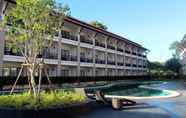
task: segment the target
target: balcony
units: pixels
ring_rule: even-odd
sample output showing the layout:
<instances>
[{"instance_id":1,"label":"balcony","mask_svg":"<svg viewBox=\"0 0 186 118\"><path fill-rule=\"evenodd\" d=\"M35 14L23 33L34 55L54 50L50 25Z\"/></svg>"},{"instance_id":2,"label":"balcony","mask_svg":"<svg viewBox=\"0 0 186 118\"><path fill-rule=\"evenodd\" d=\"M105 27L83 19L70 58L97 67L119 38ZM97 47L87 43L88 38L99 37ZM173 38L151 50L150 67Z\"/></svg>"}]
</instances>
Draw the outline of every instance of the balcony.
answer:
<instances>
[{"instance_id":1,"label":"balcony","mask_svg":"<svg viewBox=\"0 0 186 118\"><path fill-rule=\"evenodd\" d=\"M146 58L147 56L146 55L142 55L142 57Z\"/></svg>"},{"instance_id":2,"label":"balcony","mask_svg":"<svg viewBox=\"0 0 186 118\"><path fill-rule=\"evenodd\" d=\"M66 61L77 61L77 56L69 55L62 55L61 58L61 60Z\"/></svg>"},{"instance_id":3,"label":"balcony","mask_svg":"<svg viewBox=\"0 0 186 118\"><path fill-rule=\"evenodd\" d=\"M142 54L136 54L141 57L142 57Z\"/></svg>"},{"instance_id":4,"label":"balcony","mask_svg":"<svg viewBox=\"0 0 186 118\"><path fill-rule=\"evenodd\" d=\"M100 64L105 64L105 60L100 59L96 59L95 62L95 63Z\"/></svg>"},{"instance_id":5,"label":"balcony","mask_svg":"<svg viewBox=\"0 0 186 118\"><path fill-rule=\"evenodd\" d=\"M115 61L108 61L107 64L111 65L115 65Z\"/></svg>"},{"instance_id":6,"label":"balcony","mask_svg":"<svg viewBox=\"0 0 186 118\"><path fill-rule=\"evenodd\" d=\"M93 59L90 58L80 57L80 62L91 63L93 63Z\"/></svg>"},{"instance_id":7,"label":"balcony","mask_svg":"<svg viewBox=\"0 0 186 118\"><path fill-rule=\"evenodd\" d=\"M43 57L47 59L58 59L58 56L57 51L58 53L57 49L44 49L42 53L45 55L40 54L37 56Z\"/></svg>"},{"instance_id":8,"label":"balcony","mask_svg":"<svg viewBox=\"0 0 186 118\"><path fill-rule=\"evenodd\" d=\"M111 45L107 45L107 48L110 49L115 50L115 47Z\"/></svg>"},{"instance_id":9,"label":"balcony","mask_svg":"<svg viewBox=\"0 0 186 118\"><path fill-rule=\"evenodd\" d=\"M123 49L121 48L117 48L117 51L122 52L123 52Z\"/></svg>"},{"instance_id":10,"label":"balcony","mask_svg":"<svg viewBox=\"0 0 186 118\"><path fill-rule=\"evenodd\" d=\"M136 52L132 52L132 55L137 55L137 53Z\"/></svg>"},{"instance_id":11,"label":"balcony","mask_svg":"<svg viewBox=\"0 0 186 118\"><path fill-rule=\"evenodd\" d=\"M118 62L117 65L120 66L124 66L124 63L122 62Z\"/></svg>"},{"instance_id":12,"label":"balcony","mask_svg":"<svg viewBox=\"0 0 186 118\"><path fill-rule=\"evenodd\" d=\"M65 34L62 34L62 38L69 39L69 40L78 41L78 37L77 36L68 34L69 35Z\"/></svg>"},{"instance_id":13,"label":"balcony","mask_svg":"<svg viewBox=\"0 0 186 118\"><path fill-rule=\"evenodd\" d=\"M131 64L127 63L126 64L127 67L131 67Z\"/></svg>"},{"instance_id":14,"label":"balcony","mask_svg":"<svg viewBox=\"0 0 186 118\"><path fill-rule=\"evenodd\" d=\"M105 48L105 44L97 41L95 41L95 46L97 46Z\"/></svg>"},{"instance_id":15,"label":"balcony","mask_svg":"<svg viewBox=\"0 0 186 118\"><path fill-rule=\"evenodd\" d=\"M147 56L143 54L137 54L138 56L146 58Z\"/></svg>"},{"instance_id":16,"label":"balcony","mask_svg":"<svg viewBox=\"0 0 186 118\"><path fill-rule=\"evenodd\" d=\"M131 52L129 50L125 50L125 53L130 54Z\"/></svg>"},{"instance_id":17,"label":"balcony","mask_svg":"<svg viewBox=\"0 0 186 118\"><path fill-rule=\"evenodd\" d=\"M45 57L47 59L58 59L58 58L57 54L49 53L47 53Z\"/></svg>"},{"instance_id":18,"label":"balcony","mask_svg":"<svg viewBox=\"0 0 186 118\"><path fill-rule=\"evenodd\" d=\"M142 68L142 65L138 65L139 68Z\"/></svg>"},{"instance_id":19,"label":"balcony","mask_svg":"<svg viewBox=\"0 0 186 118\"><path fill-rule=\"evenodd\" d=\"M136 64L132 64L132 67L137 67L137 65Z\"/></svg>"},{"instance_id":20,"label":"balcony","mask_svg":"<svg viewBox=\"0 0 186 118\"><path fill-rule=\"evenodd\" d=\"M87 39L83 36L80 36L80 42L85 43L91 44L92 46L93 42L93 41L89 39Z\"/></svg>"}]
</instances>

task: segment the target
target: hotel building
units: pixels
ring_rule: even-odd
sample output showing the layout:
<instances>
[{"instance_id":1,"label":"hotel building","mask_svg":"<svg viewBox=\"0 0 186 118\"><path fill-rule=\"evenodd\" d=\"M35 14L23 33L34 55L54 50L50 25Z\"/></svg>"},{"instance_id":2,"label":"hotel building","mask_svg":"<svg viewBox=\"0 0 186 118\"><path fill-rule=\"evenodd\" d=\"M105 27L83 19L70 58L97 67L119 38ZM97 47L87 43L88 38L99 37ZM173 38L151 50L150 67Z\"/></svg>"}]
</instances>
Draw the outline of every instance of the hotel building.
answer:
<instances>
[{"instance_id":1,"label":"hotel building","mask_svg":"<svg viewBox=\"0 0 186 118\"><path fill-rule=\"evenodd\" d=\"M61 32L61 34L56 36L53 40L52 48L51 46L45 50L46 55L45 56L45 63L49 65L48 72L50 76L114 76L137 75L145 75L147 72L147 57L146 57L148 50L139 44L120 36L102 29L91 26L91 25L71 17L66 17L64 23L64 27ZM2 30L0 33L0 76L10 76L8 75L16 76L20 68L20 65L24 60L20 53L18 52L15 53L12 49L8 48L6 44L7 40L6 41L4 33ZM6 9L11 5L13 1L9 0L0 0L0 13L1 19L5 13L6 15ZM22 73L25 74L26 72Z\"/></svg>"}]
</instances>

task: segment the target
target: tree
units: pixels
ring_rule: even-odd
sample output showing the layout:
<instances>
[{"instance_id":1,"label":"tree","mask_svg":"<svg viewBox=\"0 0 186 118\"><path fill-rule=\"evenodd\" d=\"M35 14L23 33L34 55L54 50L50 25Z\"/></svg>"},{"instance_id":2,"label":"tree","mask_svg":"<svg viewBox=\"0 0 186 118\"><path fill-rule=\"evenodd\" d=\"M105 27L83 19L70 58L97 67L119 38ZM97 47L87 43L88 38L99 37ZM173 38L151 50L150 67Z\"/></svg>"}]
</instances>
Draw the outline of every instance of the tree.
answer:
<instances>
[{"instance_id":1,"label":"tree","mask_svg":"<svg viewBox=\"0 0 186 118\"><path fill-rule=\"evenodd\" d=\"M90 24L98 28L100 28L106 30L108 29L108 27L102 23L98 21L91 21Z\"/></svg>"},{"instance_id":2,"label":"tree","mask_svg":"<svg viewBox=\"0 0 186 118\"><path fill-rule=\"evenodd\" d=\"M165 66L166 68L178 74L179 74L182 67L182 66L179 59L178 58L174 58L174 57L166 61Z\"/></svg>"},{"instance_id":3,"label":"tree","mask_svg":"<svg viewBox=\"0 0 186 118\"><path fill-rule=\"evenodd\" d=\"M180 58L180 49L179 51L181 44L181 42L177 41L175 41L170 45L169 50L170 50L174 51L172 55L174 58Z\"/></svg>"},{"instance_id":4,"label":"tree","mask_svg":"<svg viewBox=\"0 0 186 118\"><path fill-rule=\"evenodd\" d=\"M52 41L57 31L60 34L63 23L65 17L69 12L69 8L66 6L62 6L58 4L56 4L54 0L16 0L16 7L11 8L1 23L1 30L5 29L7 26L6 24L11 22L11 26L6 30L6 37L9 41L9 43L8 43L10 47L16 47L18 51L20 51L24 58L25 62L22 64L21 69L14 85L11 92L12 92L19 78L24 67L27 69L28 73L28 79L31 91L36 99L39 96L40 92L40 87L43 71L47 76L47 72L43 69L45 69L44 59L43 61L44 58L38 59L37 58L40 53L45 52L44 49L50 47L52 43ZM36 85L35 80L35 75L37 71L39 74L39 83L40 84ZM48 81L50 82L49 79L48 77Z\"/></svg>"}]
</instances>

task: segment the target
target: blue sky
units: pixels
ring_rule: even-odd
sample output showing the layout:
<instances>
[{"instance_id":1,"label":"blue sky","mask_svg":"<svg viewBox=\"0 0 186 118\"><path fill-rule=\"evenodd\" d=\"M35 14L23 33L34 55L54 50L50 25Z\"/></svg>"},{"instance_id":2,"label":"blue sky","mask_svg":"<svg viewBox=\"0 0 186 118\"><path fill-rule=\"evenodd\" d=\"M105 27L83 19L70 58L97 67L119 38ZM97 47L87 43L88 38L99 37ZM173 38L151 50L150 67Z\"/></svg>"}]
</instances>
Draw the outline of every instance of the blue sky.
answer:
<instances>
[{"instance_id":1,"label":"blue sky","mask_svg":"<svg viewBox=\"0 0 186 118\"><path fill-rule=\"evenodd\" d=\"M109 29L108 30L114 33L118 34L131 40L141 44L147 48L151 50L148 56L149 61L164 61L171 57L172 53L169 49L170 44L176 40L181 40L186 32L186 0L58 0L58 2L68 4L71 9L71 15L74 17L87 22L94 20L100 21L107 25Z\"/></svg>"}]
</instances>

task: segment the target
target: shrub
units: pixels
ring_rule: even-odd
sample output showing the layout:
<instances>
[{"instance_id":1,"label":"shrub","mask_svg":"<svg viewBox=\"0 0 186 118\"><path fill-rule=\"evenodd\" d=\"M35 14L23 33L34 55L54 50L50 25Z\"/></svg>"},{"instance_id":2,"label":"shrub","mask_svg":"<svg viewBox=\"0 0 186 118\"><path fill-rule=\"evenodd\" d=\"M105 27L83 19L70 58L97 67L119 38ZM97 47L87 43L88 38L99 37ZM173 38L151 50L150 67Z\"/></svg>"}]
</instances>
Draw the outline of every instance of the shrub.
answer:
<instances>
[{"instance_id":1,"label":"shrub","mask_svg":"<svg viewBox=\"0 0 186 118\"><path fill-rule=\"evenodd\" d=\"M85 96L81 95L83 94L73 92L71 91L63 91L62 90L58 91L50 92L42 91L40 95L40 99L39 101L34 98L33 95L30 94L26 92L25 93L9 95L1 95L0 98L0 107L5 108L25 109L41 109L54 108L67 106L72 104L81 103L85 102Z\"/></svg>"}]
</instances>

